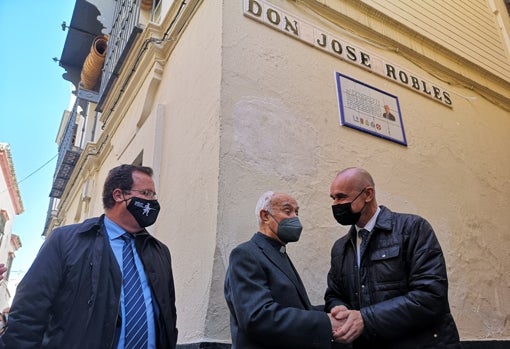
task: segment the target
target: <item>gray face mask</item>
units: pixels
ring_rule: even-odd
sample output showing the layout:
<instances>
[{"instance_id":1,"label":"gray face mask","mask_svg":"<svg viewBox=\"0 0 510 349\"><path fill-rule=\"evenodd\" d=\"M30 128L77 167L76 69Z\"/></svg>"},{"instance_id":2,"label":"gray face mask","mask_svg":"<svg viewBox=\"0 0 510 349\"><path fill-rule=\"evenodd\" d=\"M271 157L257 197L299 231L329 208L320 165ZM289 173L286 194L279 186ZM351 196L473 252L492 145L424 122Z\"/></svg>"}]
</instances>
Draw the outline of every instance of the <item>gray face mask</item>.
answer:
<instances>
[{"instance_id":1,"label":"gray face mask","mask_svg":"<svg viewBox=\"0 0 510 349\"><path fill-rule=\"evenodd\" d=\"M298 217L294 217L285 219L279 222L277 233L277 236L285 243L298 241L300 237L303 228Z\"/></svg>"},{"instance_id":2,"label":"gray face mask","mask_svg":"<svg viewBox=\"0 0 510 349\"><path fill-rule=\"evenodd\" d=\"M279 223L274 216L268 212L278 224L278 228L276 234L281 241L285 243L298 241L299 239L303 228L298 217L287 218L282 220Z\"/></svg>"}]
</instances>

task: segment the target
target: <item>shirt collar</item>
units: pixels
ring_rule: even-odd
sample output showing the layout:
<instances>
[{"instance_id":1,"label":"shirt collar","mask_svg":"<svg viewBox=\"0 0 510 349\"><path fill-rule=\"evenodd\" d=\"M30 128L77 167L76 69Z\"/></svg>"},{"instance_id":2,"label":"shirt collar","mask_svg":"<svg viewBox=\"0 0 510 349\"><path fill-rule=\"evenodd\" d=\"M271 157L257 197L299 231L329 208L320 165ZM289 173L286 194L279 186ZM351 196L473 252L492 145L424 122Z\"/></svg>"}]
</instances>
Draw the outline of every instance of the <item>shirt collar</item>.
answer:
<instances>
[{"instance_id":1,"label":"shirt collar","mask_svg":"<svg viewBox=\"0 0 510 349\"><path fill-rule=\"evenodd\" d=\"M113 240L122 236L125 232L120 226L105 216L104 220L104 224L106 229L106 231L110 240Z\"/></svg>"},{"instance_id":2,"label":"shirt collar","mask_svg":"<svg viewBox=\"0 0 510 349\"><path fill-rule=\"evenodd\" d=\"M363 229L367 230L371 232L372 231L374 227L378 216L381 210L380 207L377 207L377 209L375 213L365 226L361 228L356 225L355 226L357 232L358 234L360 230Z\"/></svg>"}]
</instances>

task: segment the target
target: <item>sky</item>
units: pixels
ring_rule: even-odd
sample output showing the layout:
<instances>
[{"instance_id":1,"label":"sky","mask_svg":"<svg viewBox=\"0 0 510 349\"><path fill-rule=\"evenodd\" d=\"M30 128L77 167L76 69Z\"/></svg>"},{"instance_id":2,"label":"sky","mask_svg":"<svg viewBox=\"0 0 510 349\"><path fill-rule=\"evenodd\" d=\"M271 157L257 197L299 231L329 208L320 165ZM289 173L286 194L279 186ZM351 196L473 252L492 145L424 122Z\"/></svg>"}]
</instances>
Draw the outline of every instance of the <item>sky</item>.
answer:
<instances>
[{"instance_id":1,"label":"sky","mask_svg":"<svg viewBox=\"0 0 510 349\"><path fill-rule=\"evenodd\" d=\"M49 196L56 166L58 147L55 141L63 113L68 108L71 94L71 84L61 77L66 72L52 58L60 58L64 45L67 32L62 30L62 22L70 23L75 2L71 0L52 0L48 1L32 0L22 1L0 0L0 42L2 46L0 50L0 142L9 143L13 164L21 195L24 212L14 217L13 233L20 236L22 246L16 253L9 279L14 280L23 276L30 266L43 241L42 236L49 204Z\"/></svg>"}]
</instances>

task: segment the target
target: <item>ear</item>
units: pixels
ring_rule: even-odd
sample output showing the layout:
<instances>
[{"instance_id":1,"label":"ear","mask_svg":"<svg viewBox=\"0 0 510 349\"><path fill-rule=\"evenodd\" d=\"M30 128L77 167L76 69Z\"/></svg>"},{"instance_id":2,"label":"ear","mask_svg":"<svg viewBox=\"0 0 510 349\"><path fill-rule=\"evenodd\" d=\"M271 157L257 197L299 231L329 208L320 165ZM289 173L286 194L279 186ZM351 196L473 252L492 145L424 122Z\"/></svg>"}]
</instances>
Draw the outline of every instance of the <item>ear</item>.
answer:
<instances>
[{"instance_id":1,"label":"ear","mask_svg":"<svg viewBox=\"0 0 510 349\"><path fill-rule=\"evenodd\" d=\"M113 200L114 198L115 202L121 202L125 200L124 195L121 189L117 188L112 192Z\"/></svg>"},{"instance_id":2,"label":"ear","mask_svg":"<svg viewBox=\"0 0 510 349\"><path fill-rule=\"evenodd\" d=\"M259 213L260 221L265 223L269 220L269 216L267 211L265 210L261 210Z\"/></svg>"},{"instance_id":3,"label":"ear","mask_svg":"<svg viewBox=\"0 0 510 349\"><path fill-rule=\"evenodd\" d=\"M366 202L370 202L374 200L375 196L375 188L371 187L367 187L365 190L365 191L367 194Z\"/></svg>"}]
</instances>

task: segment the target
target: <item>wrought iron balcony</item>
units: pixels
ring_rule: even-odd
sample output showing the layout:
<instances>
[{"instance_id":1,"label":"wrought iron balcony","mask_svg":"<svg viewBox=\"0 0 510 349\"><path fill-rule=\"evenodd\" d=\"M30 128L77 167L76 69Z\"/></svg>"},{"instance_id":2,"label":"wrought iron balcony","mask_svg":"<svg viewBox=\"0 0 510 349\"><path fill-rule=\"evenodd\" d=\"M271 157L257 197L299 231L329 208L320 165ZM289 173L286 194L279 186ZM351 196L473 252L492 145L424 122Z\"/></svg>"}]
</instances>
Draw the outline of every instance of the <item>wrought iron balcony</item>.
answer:
<instances>
[{"instance_id":1,"label":"wrought iron balcony","mask_svg":"<svg viewBox=\"0 0 510 349\"><path fill-rule=\"evenodd\" d=\"M68 121L61 141L59 145L59 154L57 162L56 171L54 177L52 188L50 193L50 197L57 198L61 198L64 190L77 162L82 151L82 149L74 145L77 128L76 120L77 108L75 103L75 105Z\"/></svg>"},{"instance_id":2,"label":"wrought iron balcony","mask_svg":"<svg viewBox=\"0 0 510 349\"><path fill-rule=\"evenodd\" d=\"M63 29L68 28L69 30L62 54L59 63L66 71L63 77L76 87L78 97L99 104L98 110L116 79L124 61L137 35L141 33L142 29L140 22L140 8L142 0L109 0L92 4L84 0L77 0L70 25L63 24ZM104 34L108 36L108 45L100 83L99 90L85 90L80 87L81 72L95 38ZM104 17L104 24L97 19L113 12L113 18ZM105 32L105 28L111 28L108 33ZM155 8L149 11L156 12ZM160 3L156 0L154 4Z\"/></svg>"},{"instance_id":3,"label":"wrought iron balcony","mask_svg":"<svg viewBox=\"0 0 510 349\"><path fill-rule=\"evenodd\" d=\"M108 46L104 65L100 91L100 98L97 110L101 110L101 107L112 85L116 80L126 56L136 37L141 33L142 29L139 24L140 10L140 0L119 0L116 4L111 32L108 38Z\"/></svg>"}]
</instances>

